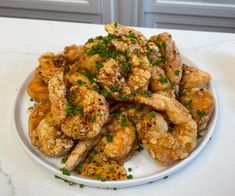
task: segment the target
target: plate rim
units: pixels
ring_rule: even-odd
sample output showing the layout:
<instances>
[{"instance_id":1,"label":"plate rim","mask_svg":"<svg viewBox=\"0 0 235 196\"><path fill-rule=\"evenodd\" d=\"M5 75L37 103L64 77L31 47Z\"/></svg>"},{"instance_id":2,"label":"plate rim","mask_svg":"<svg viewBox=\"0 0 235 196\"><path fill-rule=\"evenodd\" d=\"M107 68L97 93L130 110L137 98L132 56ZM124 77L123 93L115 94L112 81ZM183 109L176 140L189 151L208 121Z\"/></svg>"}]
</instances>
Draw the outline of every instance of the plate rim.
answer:
<instances>
[{"instance_id":1,"label":"plate rim","mask_svg":"<svg viewBox=\"0 0 235 196\"><path fill-rule=\"evenodd\" d=\"M130 187L150 183L164 178L165 177L173 174L180 170L187 165L196 158L205 147L210 140L214 132L218 117L218 100L217 95L213 81L210 81L209 85L215 101L215 108L212 117L210 121L208 130L205 134L203 139L197 147L193 151L189 156L163 171L159 173L148 176L130 179L123 180L101 181L78 176L74 175L69 176L63 175L59 169L49 164L41 157L40 157L28 147L21 135L20 132L23 132L23 128L19 118L19 111L17 106L19 106L21 98L27 87L28 83L33 76L34 71L33 70L22 83L18 92L16 96L14 107L14 123L18 138L29 156L33 158L37 163L41 165L55 175L67 180L80 184L93 187L104 188L119 188ZM183 55L182 56L182 62L186 61L190 63L190 66L198 67L193 61ZM34 148L33 146L30 147Z\"/></svg>"}]
</instances>

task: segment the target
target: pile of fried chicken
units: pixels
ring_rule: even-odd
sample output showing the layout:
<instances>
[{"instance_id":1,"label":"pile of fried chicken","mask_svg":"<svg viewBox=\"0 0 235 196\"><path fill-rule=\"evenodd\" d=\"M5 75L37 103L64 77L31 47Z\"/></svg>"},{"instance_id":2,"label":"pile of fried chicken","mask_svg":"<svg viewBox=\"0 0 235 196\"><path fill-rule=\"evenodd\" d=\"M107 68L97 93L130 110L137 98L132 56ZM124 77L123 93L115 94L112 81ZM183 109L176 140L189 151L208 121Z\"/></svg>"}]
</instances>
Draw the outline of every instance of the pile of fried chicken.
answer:
<instances>
[{"instance_id":1,"label":"pile of fried chicken","mask_svg":"<svg viewBox=\"0 0 235 196\"><path fill-rule=\"evenodd\" d=\"M33 146L37 147L44 155L52 157L63 157L65 170L71 171L75 169L81 175L93 178L105 178L100 175L106 171L108 180L125 179L125 172L122 167L123 163L135 155L136 150L142 146L148 151L152 158L164 165L169 165L187 157L196 146L198 133L206 129L214 110L214 99L208 87L211 78L209 74L197 68L182 64L181 56L174 41L169 33L162 33L153 36L148 39L141 33L131 28L114 23L104 25L108 35L91 38L83 45L74 45L65 47L64 51L58 54L50 53L42 54L39 59L39 65L36 69L33 77L28 86L27 92L36 103L28 118L29 137Z\"/></svg>"}]
</instances>

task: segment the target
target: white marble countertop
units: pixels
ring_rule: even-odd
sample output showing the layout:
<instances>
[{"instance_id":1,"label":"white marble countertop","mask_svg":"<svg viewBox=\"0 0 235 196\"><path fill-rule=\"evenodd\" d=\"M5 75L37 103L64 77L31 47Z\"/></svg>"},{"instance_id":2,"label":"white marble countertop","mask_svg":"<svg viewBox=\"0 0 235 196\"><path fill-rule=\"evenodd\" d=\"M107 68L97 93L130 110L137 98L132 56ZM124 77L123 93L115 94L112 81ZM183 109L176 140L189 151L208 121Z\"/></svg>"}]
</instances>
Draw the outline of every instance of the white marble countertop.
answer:
<instances>
[{"instance_id":1,"label":"white marble countertop","mask_svg":"<svg viewBox=\"0 0 235 196\"><path fill-rule=\"evenodd\" d=\"M219 115L215 132L211 140L206 147L196 159L189 165L173 175L166 179L136 187L113 190L99 189L86 187L82 188L78 186L70 186L63 182L54 178L54 176L30 158L21 145L16 135L13 116L13 109L17 91L24 80L34 68L37 63L37 57L42 53L46 51L53 51L55 52L63 50L64 46L72 44L82 44L89 38L105 33L102 25L96 25L61 22L55 22L38 20L18 19L0 18L0 128L0 196L11 195L25 196L44 195L104 195L159 195L163 196L174 195L207 196L224 195L229 196L235 195L235 155L234 151L235 147L235 60L235 34L169 30L140 28L141 32L148 37L159 32L168 31L171 33L182 53L211 74L217 91L219 103Z\"/></svg>"}]
</instances>

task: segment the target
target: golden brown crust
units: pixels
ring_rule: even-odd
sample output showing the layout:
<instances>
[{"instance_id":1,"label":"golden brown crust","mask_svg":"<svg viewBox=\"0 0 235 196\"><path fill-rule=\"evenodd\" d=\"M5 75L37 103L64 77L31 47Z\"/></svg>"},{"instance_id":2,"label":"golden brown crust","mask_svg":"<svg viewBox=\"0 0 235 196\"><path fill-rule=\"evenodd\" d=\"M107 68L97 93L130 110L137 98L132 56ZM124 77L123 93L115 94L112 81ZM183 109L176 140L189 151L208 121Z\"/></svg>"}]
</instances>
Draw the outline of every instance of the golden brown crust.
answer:
<instances>
[{"instance_id":1,"label":"golden brown crust","mask_svg":"<svg viewBox=\"0 0 235 196\"><path fill-rule=\"evenodd\" d=\"M48 99L44 99L35 106L29 116L28 122L29 136L30 140L32 144L32 145L36 146L40 145L38 143L39 137L37 129L37 127L40 122L44 117L46 115L50 112L50 103Z\"/></svg>"},{"instance_id":2,"label":"golden brown crust","mask_svg":"<svg viewBox=\"0 0 235 196\"><path fill-rule=\"evenodd\" d=\"M48 87L47 85L43 80L38 73L38 72L36 69L34 76L30 82L27 88L27 92L30 97L37 102L39 102L48 97Z\"/></svg>"}]
</instances>

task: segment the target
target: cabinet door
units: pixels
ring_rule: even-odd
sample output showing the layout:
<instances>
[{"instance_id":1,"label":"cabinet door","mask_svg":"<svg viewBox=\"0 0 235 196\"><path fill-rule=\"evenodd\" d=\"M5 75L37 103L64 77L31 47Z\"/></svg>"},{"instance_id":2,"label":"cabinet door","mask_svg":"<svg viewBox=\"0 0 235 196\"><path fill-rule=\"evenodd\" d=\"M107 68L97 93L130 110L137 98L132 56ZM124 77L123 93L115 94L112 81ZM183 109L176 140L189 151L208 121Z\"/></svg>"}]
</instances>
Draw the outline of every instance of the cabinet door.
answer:
<instances>
[{"instance_id":1,"label":"cabinet door","mask_svg":"<svg viewBox=\"0 0 235 196\"><path fill-rule=\"evenodd\" d=\"M110 14L109 11L110 11L109 6L111 5L109 0L33 0L35 1L29 0L0 0L0 16L6 16L21 17L30 18L49 19L56 20L73 21L91 23L102 23L106 21Z\"/></svg>"},{"instance_id":2,"label":"cabinet door","mask_svg":"<svg viewBox=\"0 0 235 196\"><path fill-rule=\"evenodd\" d=\"M167 28L171 28L195 30L223 31L226 32L235 32L235 0L146 0L144 6L144 17L142 25L150 27Z\"/></svg>"}]
</instances>

